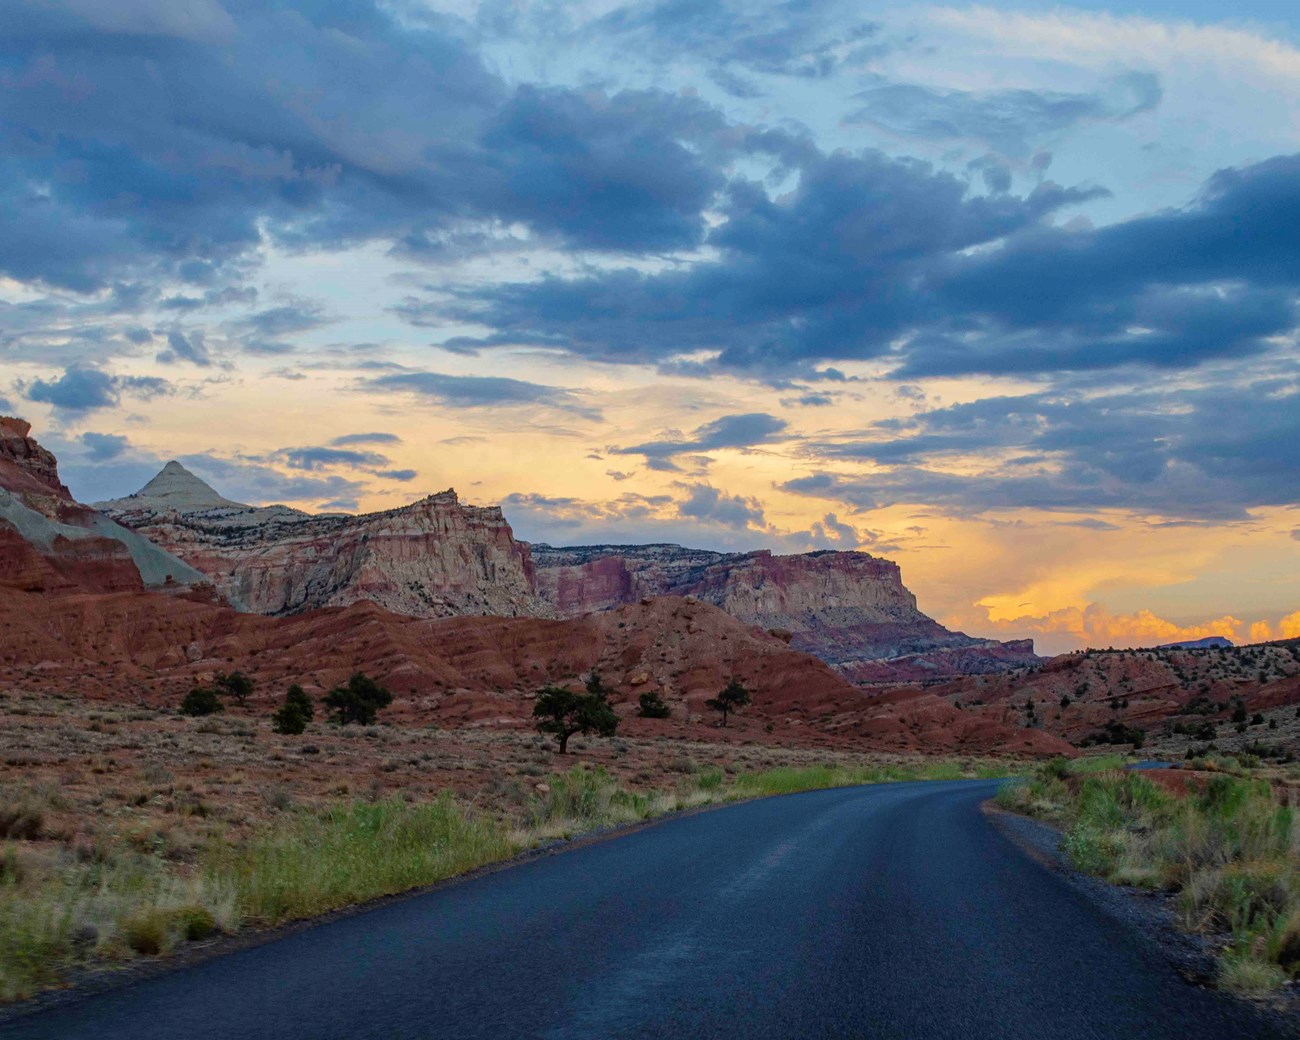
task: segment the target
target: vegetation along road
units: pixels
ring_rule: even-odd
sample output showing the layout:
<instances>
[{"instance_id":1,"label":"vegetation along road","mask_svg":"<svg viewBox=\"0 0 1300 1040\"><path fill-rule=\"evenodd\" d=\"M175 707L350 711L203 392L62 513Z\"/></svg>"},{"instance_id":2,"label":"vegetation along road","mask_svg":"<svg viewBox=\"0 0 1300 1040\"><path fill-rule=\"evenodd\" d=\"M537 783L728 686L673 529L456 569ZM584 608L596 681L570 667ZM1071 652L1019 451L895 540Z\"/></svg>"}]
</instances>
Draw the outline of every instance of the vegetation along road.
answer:
<instances>
[{"instance_id":1,"label":"vegetation along road","mask_svg":"<svg viewBox=\"0 0 1300 1040\"><path fill-rule=\"evenodd\" d=\"M767 799L680 818L320 925L281 939L9 1022L4 1033L15 1040L152 1038L310 1040L380 1038L638 1037L981 1038L1178 1038L1186 1040L1283 1036L1251 1004L1186 984L1147 941L1013 845L979 810L997 782L959 781L844 788Z\"/></svg>"}]
</instances>

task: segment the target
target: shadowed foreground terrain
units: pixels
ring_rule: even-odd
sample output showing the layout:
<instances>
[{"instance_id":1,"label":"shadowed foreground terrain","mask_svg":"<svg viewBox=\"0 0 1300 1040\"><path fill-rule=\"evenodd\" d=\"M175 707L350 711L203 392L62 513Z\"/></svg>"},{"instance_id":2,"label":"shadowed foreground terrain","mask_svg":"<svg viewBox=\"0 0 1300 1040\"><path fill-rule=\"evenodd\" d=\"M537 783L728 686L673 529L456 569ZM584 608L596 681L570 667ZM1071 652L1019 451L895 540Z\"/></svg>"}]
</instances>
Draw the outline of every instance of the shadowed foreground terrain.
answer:
<instances>
[{"instance_id":1,"label":"shadowed foreground terrain","mask_svg":"<svg viewBox=\"0 0 1300 1040\"><path fill-rule=\"evenodd\" d=\"M1250 1005L1186 984L1147 940L1105 914L997 832L979 809L998 784L974 781L841 789L764 800L683 818L316 927L272 943L7 1024L5 1036L25 1040L160 1036L359 1040L363 1038L672 1036L974 1038L1269 1038L1287 1035Z\"/></svg>"}]
</instances>

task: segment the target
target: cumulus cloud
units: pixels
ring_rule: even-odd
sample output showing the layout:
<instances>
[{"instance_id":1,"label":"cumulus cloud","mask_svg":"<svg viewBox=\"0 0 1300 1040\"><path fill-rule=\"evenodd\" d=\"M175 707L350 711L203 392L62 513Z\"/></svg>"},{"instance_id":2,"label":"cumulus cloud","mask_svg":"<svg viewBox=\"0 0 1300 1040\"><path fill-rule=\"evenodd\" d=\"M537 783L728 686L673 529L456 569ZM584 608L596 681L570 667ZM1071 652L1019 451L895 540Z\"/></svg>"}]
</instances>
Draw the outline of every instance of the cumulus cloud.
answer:
<instances>
[{"instance_id":1,"label":"cumulus cloud","mask_svg":"<svg viewBox=\"0 0 1300 1040\"><path fill-rule=\"evenodd\" d=\"M157 377L135 376L118 376L96 368L75 366L65 370L62 375L48 379L36 379L18 384L19 389L29 400L50 404L56 408L72 412L82 412L116 406L124 392L147 400L171 392L171 385L167 381Z\"/></svg>"},{"instance_id":2,"label":"cumulus cloud","mask_svg":"<svg viewBox=\"0 0 1300 1040\"><path fill-rule=\"evenodd\" d=\"M343 435L333 438L329 444L334 447L346 447L364 444L394 444L401 443L401 438L396 434L385 432L371 432Z\"/></svg>"},{"instance_id":3,"label":"cumulus cloud","mask_svg":"<svg viewBox=\"0 0 1300 1040\"><path fill-rule=\"evenodd\" d=\"M701 375L723 368L786 380L792 375L823 376L816 364L830 360L869 359L888 354L898 338L918 323L938 320L923 277L955 254L1037 225L1045 216L1098 195L1096 189L1068 189L1046 182L1027 195L971 196L964 181L918 162L892 159L880 153L820 155L813 150L803 158L797 188L786 198L774 201L760 185L737 179L730 184L720 211L723 219L708 238L720 259L654 274L622 269L569 279L551 278L486 288L451 312L497 331L475 341L481 348L524 343L561 349L604 362L665 363L699 351L713 356L699 371ZM774 134L766 136L763 148L773 147Z\"/></svg>"},{"instance_id":4,"label":"cumulus cloud","mask_svg":"<svg viewBox=\"0 0 1300 1040\"><path fill-rule=\"evenodd\" d=\"M643 455L653 459L665 459L691 452L700 452L728 448L746 448L769 443L780 438L789 425L786 421L766 413L744 413L724 416L698 427L688 439L668 439L624 447L614 447L609 450L615 454Z\"/></svg>"},{"instance_id":5,"label":"cumulus cloud","mask_svg":"<svg viewBox=\"0 0 1300 1040\"><path fill-rule=\"evenodd\" d=\"M159 353L156 358L160 363L172 364L184 361L200 367L207 367L213 364L204 342L204 335L198 331L192 331L187 334L178 328L167 332L168 349Z\"/></svg>"},{"instance_id":6,"label":"cumulus cloud","mask_svg":"<svg viewBox=\"0 0 1300 1040\"><path fill-rule=\"evenodd\" d=\"M113 434L106 434L88 431L82 434L80 440L88 451L89 459L93 462L104 462L118 458L129 448L129 441L127 437Z\"/></svg>"},{"instance_id":7,"label":"cumulus cloud","mask_svg":"<svg viewBox=\"0 0 1300 1040\"><path fill-rule=\"evenodd\" d=\"M22 2L0 11L0 56L9 70L0 116L12 130L0 145L0 213L7 230L0 248L0 273L85 292L131 277L170 277L201 285L239 273L239 265L268 238L289 247L330 247L382 238L410 246L468 223L520 222L538 234L591 250L667 249L694 245L704 233L703 209L723 182L720 170L704 153L726 128L721 116L700 101L657 90L616 92L509 84L486 67L458 20L430 15L416 31L382 4L211 7L213 20L166 14L155 4L148 16L106 19L91 14L96 5L59 6ZM269 340L320 319L290 306L262 312L255 320ZM225 26L227 31L159 31L179 22Z\"/></svg>"},{"instance_id":8,"label":"cumulus cloud","mask_svg":"<svg viewBox=\"0 0 1300 1040\"><path fill-rule=\"evenodd\" d=\"M766 525L762 504L756 498L728 494L708 484L679 484L686 492L686 497L678 503L678 513L684 518L717 522L729 527L763 529Z\"/></svg>"},{"instance_id":9,"label":"cumulus cloud","mask_svg":"<svg viewBox=\"0 0 1300 1040\"><path fill-rule=\"evenodd\" d=\"M371 469L388 464L388 459L379 453L328 447L285 448L277 454L289 468L310 471L340 466Z\"/></svg>"}]
</instances>

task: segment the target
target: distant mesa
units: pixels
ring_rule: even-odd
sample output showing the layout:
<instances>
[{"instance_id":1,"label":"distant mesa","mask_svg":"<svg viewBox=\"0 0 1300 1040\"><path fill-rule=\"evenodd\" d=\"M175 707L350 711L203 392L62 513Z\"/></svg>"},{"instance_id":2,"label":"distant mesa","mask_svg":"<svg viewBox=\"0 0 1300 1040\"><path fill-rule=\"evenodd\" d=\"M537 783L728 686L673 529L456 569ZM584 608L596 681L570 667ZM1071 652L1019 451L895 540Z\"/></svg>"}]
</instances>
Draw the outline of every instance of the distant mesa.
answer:
<instances>
[{"instance_id":1,"label":"distant mesa","mask_svg":"<svg viewBox=\"0 0 1300 1040\"><path fill-rule=\"evenodd\" d=\"M1195 649L1218 648L1231 648L1236 645L1227 637L1216 635L1192 640L1178 641L1164 644L1154 647L1154 649Z\"/></svg>"}]
</instances>

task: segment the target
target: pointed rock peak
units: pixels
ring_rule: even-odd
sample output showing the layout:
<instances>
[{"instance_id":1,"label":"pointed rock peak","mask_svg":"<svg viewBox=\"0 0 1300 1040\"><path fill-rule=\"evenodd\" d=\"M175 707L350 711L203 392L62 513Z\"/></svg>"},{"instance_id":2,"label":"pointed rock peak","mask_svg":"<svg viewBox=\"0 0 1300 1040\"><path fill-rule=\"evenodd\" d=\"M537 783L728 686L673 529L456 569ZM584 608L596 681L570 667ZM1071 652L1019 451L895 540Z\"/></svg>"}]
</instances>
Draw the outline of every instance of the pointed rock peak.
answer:
<instances>
[{"instance_id":1,"label":"pointed rock peak","mask_svg":"<svg viewBox=\"0 0 1300 1040\"><path fill-rule=\"evenodd\" d=\"M207 483L187 469L179 461L172 460L167 463L159 473L131 498L138 501L142 500L159 507L183 512L224 507L249 508L241 504L225 498Z\"/></svg>"}]
</instances>

